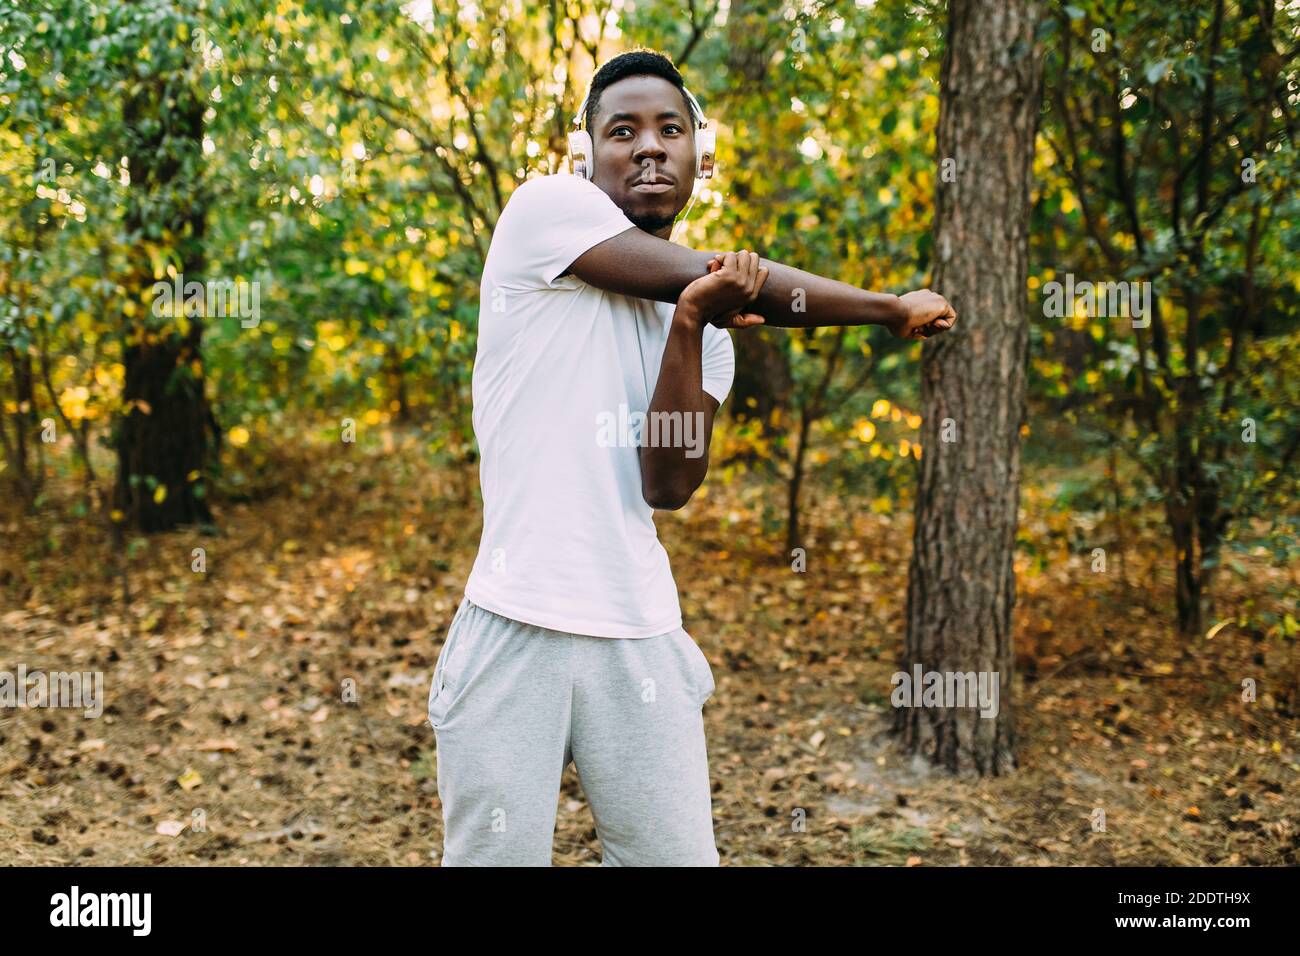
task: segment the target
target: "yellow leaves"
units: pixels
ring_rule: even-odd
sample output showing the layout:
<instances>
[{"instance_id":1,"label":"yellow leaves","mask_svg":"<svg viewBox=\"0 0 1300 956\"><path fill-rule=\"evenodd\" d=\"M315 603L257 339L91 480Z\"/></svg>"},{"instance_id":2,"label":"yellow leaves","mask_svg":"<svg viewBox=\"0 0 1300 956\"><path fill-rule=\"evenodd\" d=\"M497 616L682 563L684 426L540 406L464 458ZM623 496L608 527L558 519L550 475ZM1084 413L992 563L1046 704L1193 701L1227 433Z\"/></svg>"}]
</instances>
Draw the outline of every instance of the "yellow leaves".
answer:
<instances>
[{"instance_id":1,"label":"yellow leaves","mask_svg":"<svg viewBox=\"0 0 1300 956\"><path fill-rule=\"evenodd\" d=\"M59 406L64 416L74 423L86 419L93 419L97 413L97 409L87 406L90 399L89 390L83 386L65 388L59 398Z\"/></svg>"},{"instance_id":2,"label":"yellow leaves","mask_svg":"<svg viewBox=\"0 0 1300 956\"><path fill-rule=\"evenodd\" d=\"M369 409L364 413L363 418L364 423L370 425L375 425L380 424L384 421L386 417L383 412L378 409Z\"/></svg>"},{"instance_id":3,"label":"yellow leaves","mask_svg":"<svg viewBox=\"0 0 1300 956\"><path fill-rule=\"evenodd\" d=\"M370 269L369 264L357 258L348 258L343 266L346 274L352 276L364 274Z\"/></svg>"},{"instance_id":4,"label":"yellow leaves","mask_svg":"<svg viewBox=\"0 0 1300 956\"><path fill-rule=\"evenodd\" d=\"M1076 331L1081 331L1087 327L1091 318L1088 312L1086 297L1081 297L1074 304L1074 310L1070 317L1069 326Z\"/></svg>"},{"instance_id":5,"label":"yellow leaves","mask_svg":"<svg viewBox=\"0 0 1300 956\"><path fill-rule=\"evenodd\" d=\"M235 426L230 429L227 437L232 445L238 448L241 448L247 445L251 437L249 431L243 426Z\"/></svg>"},{"instance_id":6,"label":"yellow leaves","mask_svg":"<svg viewBox=\"0 0 1300 956\"><path fill-rule=\"evenodd\" d=\"M424 292L427 288L427 274L421 261L417 258L411 264L408 277L409 284L411 289L416 292Z\"/></svg>"},{"instance_id":7,"label":"yellow leaves","mask_svg":"<svg viewBox=\"0 0 1300 956\"><path fill-rule=\"evenodd\" d=\"M1231 619L1226 619L1214 625L1207 633L1205 639L1208 640L1213 640L1216 635L1225 627L1231 623Z\"/></svg>"},{"instance_id":8,"label":"yellow leaves","mask_svg":"<svg viewBox=\"0 0 1300 956\"><path fill-rule=\"evenodd\" d=\"M1072 192L1067 191L1062 194L1060 205L1060 210L1062 213L1069 214L1079 207Z\"/></svg>"},{"instance_id":9,"label":"yellow leaves","mask_svg":"<svg viewBox=\"0 0 1300 956\"><path fill-rule=\"evenodd\" d=\"M186 479L189 482L193 482L199 479L201 473L198 469L194 469L187 474Z\"/></svg>"},{"instance_id":10,"label":"yellow leaves","mask_svg":"<svg viewBox=\"0 0 1300 956\"><path fill-rule=\"evenodd\" d=\"M876 428L874 424L867 419L859 419L854 426L854 434L860 442L867 443L871 442L874 438L876 434Z\"/></svg>"},{"instance_id":11,"label":"yellow leaves","mask_svg":"<svg viewBox=\"0 0 1300 956\"><path fill-rule=\"evenodd\" d=\"M167 487L163 484L158 484L155 489L152 497L155 504L161 505L165 500L167 496Z\"/></svg>"},{"instance_id":12,"label":"yellow leaves","mask_svg":"<svg viewBox=\"0 0 1300 956\"><path fill-rule=\"evenodd\" d=\"M880 419L888 416L891 408L891 403L885 399L878 399L873 404L871 414L872 418Z\"/></svg>"},{"instance_id":13,"label":"yellow leaves","mask_svg":"<svg viewBox=\"0 0 1300 956\"><path fill-rule=\"evenodd\" d=\"M187 767L183 773L177 777L176 782L183 790L188 791L195 789L202 784L202 776L191 767Z\"/></svg>"},{"instance_id":14,"label":"yellow leaves","mask_svg":"<svg viewBox=\"0 0 1300 956\"><path fill-rule=\"evenodd\" d=\"M449 342L455 342L462 336L462 327L459 322L453 319L449 322L448 337Z\"/></svg>"}]
</instances>

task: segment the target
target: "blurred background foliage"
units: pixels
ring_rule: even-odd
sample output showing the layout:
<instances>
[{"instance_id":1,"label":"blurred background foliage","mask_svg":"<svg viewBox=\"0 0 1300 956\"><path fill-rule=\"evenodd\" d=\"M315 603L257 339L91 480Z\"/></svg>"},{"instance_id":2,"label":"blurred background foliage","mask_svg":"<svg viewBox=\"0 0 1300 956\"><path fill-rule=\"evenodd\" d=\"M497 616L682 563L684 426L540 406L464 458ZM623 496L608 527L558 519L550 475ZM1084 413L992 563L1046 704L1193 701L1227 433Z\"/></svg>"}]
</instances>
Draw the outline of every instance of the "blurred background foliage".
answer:
<instances>
[{"instance_id":1,"label":"blurred background foliage","mask_svg":"<svg viewBox=\"0 0 1300 956\"><path fill-rule=\"evenodd\" d=\"M433 466L473 466L470 385L482 266L494 224L513 189L527 177L566 170L564 133L597 65L637 45L666 51L721 132L717 179L704 184L676 240L701 248L740 248L867 288L901 293L928 283L944 6L898 0L784 3L738 0L345 3L328 0L32 0L0 9L0 482L29 509L53 509L46 479L62 473L84 489L71 514L115 531L213 520L203 502L253 498L280 479L273 450L289 440L337 439L343 419L354 420L358 442L382 442L382 426L419 430ZM1296 452L1300 437L1300 217L1294 137L1300 7L1197 0L1158 6L1082 1L1045 6L1040 35L1048 50L1031 238L1031 418L1024 432L1031 489L1075 515L1096 514L1111 547L1155 523L1169 546L1182 624L1209 602L1215 572L1236 550L1266 548L1279 564L1296 558ZM713 481L755 480L767 529L793 545L810 483L884 514L906 508L920 448L915 345L854 328L737 335L738 377L715 448ZM152 283L174 277L260 283L260 321L154 313ZM1080 281L1150 281L1154 313L1145 329L1125 317L1047 314L1043 287L1070 274ZM164 427L185 453L135 427L173 402L183 409ZM1288 614L1269 625L1292 632Z\"/></svg>"}]
</instances>

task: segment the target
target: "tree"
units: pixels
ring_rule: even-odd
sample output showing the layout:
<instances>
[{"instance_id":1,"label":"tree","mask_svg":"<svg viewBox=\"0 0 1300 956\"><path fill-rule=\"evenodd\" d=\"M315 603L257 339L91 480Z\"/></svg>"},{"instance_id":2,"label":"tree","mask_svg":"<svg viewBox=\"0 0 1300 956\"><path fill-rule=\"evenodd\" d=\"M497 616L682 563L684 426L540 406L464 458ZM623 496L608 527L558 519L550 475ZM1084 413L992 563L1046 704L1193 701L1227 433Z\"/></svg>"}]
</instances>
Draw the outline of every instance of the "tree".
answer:
<instances>
[{"instance_id":1,"label":"tree","mask_svg":"<svg viewBox=\"0 0 1300 956\"><path fill-rule=\"evenodd\" d=\"M1028 333L1026 296L1032 167L1042 85L1042 53L1035 39L1036 5L1026 0L992 4L969 0L951 0L941 77L933 283L960 315L954 331L924 344L922 363L922 455L915 507L914 548L910 569L903 669L910 673L914 665L943 674L977 672L997 675L1001 701L995 716L986 718L974 707L899 708L895 725L906 746L955 773L1001 774L1015 766L1015 737L1011 698L1013 655L1011 624L1015 592L1013 561L1019 499L1021 430L1026 414L1025 388Z\"/></svg>"},{"instance_id":2,"label":"tree","mask_svg":"<svg viewBox=\"0 0 1300 956\"><path fill-rule=\"evenodd\" d=\"M1294 459L1300 448L1300 430L1286 393L1300 320L1292 222L1297 211L1294 135L1297 43L1293 18L1276 17L1272 3L1232 4L1219 0L1148 8L1101 0L1079 0L1043 23L1054 38L1046 59L1051 94L1044 128L1082 234L1052 266L1091 279L1132 282L1150 290L1146 316L1098 319L1067 301L1064 329L1091 349L1091 380L1078 379L1074 405L1085 423L1099 428L1137 462L1163 508L1173 547L1177 623L1185 636L1204 635L1213 575L1221 560L1222 543L1251 517L1276 515L1295 489Z\"/></svg>"},{"instance_id":3,"label":"tree","mask_svg":"<svg viewBox=\"0 0 1300 956\"><path fill-rule=\"evenodd\" d=\"M206 306L191 312L183 301L160 313L150 304L156 276L155 261L169 261L188 301L190 284L204 280L204 239L208 202L200 177L202 172L205 99L187 39L195 21L178 11L149 21L149 31L140 30L133 41L149 48L147 61L155 65L143 79L123 79L123 119L131 183L125 220L126 235L135 249L126 283L123 361L125 371L123 413L114 433L118 464L113 503L133 527L149 532L212 520L202 480L210 467L215 436L203 381L201 346ZM145 52L128 41L126 63L139 61Z\"/></svg>"}]
</instances>

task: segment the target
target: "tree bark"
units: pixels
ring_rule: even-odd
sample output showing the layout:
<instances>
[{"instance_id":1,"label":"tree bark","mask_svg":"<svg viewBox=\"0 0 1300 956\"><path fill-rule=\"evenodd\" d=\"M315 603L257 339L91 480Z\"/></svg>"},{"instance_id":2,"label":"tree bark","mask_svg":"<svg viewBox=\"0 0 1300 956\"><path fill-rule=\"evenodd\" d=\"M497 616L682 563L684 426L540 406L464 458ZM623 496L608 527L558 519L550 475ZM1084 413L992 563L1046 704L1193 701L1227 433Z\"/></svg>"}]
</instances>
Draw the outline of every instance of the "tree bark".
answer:
<instances>
[{"instance_id":1,"label":"tree bark","mask_svg":"<svg viewBox=\"0 0 1300 956\"><path fill-rule=\"evenodd\" d=\"M127 283L137 311L125 327L123 409L115 434L118 463L113 502L128 524L147 533L213 520L205 494L196 490L209 475L212 447L208 430L212 418L205 393L201 361L202 315L189 315L187 324L153 317L147 293L154 283L148 250L142 246L132 260L136 265ZM203 238L207 206L196 175L202 158L203 104L199 92L177 75L168 83L158 76L146 81L124 103L124 119L130 133L129 165L132 196L126 217L127 233L170 246L178 252L184 283L204 280Z\"/></svg>"},{"instance_id":2,"label":"tree bark","mask_svg":"<svg viewBox=\"0 0 1300 956\"><path fill-rule=\"evenodd\" d=\"M729 408L732 418L738 421L757 419L761 424L763 435L769 439L785 433L785 425L773 423L773 411L789 409L794 386L788 355L777 337L785 332L772 333L759 329L732 336L736 352L735 375L731 391ZM765 15L762 8L752 0L731 0L727 25L727 74L734 83L748 84L749 88L761 88L768 69L769 52L766 47L766 37L754 20ZM754 144L737 143L737 148L750 151L737 157L737 168L743 168L758 157Z\"/></svg>"},{"instance_id":3,"label":"tree bark","mask_svg":"<svg viewBox=\"0 0 1300 956\"><path fill-rule=\"evenodd\" d=\"M941 82L937 159L955 159L953 182L938 176L933 287L951 301L960 319L953 331L925 342L922 357L923 456L920 464L907 609L908 627L900 670L998 674L999 704L995 717L984 718L979 707L899 707L894 727L905 747L956 774L999 775L1015 767L1012 617L1015 594L1013 562L1019 503L1021 429L1024 422L1028 326L1026 297L1032 163L1042 89L1042 51L1033 38L1039 9L1027 0L951 0Z\"/></svg>"}]
</instances>

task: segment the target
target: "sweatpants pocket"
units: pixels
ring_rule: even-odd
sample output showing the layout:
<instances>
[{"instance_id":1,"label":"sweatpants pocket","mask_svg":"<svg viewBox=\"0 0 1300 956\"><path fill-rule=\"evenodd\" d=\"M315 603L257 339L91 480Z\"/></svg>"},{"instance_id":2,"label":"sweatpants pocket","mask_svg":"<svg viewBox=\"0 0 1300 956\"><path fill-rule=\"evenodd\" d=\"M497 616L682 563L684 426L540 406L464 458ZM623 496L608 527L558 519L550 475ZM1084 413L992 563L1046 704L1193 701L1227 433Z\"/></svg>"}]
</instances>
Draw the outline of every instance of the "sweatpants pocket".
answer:
<instances>
[{"instance_id":1,"label":"sweatpants pocket","mask_svg":"<svg viewBox=\"0 0 1300 956\"><path fill-rule=\"evenodd\" d=\"M454 696L460 674L460 650L464 643L463 636L468 627L465 618L467 603L464 599L457 611L449 628L447 637L436 662L428 700L427 711L430 724L435 730L440 727Z\"/></svg>"},{"instance_id":2,"label":"sweatpants pocket","mask_svg":"<svg viewBox=\"0 0 1300 956\"><path fill-rule=\"evenodd\" d=\"M712 696L716 689L716 684L709 661L703 651L691 636L683 629L679 629L678 633L687 645L687 653L691 660L692 668L693 688L697 706L702 707L707 700Z\"/></svg>"}]
</instances>

